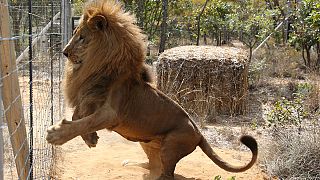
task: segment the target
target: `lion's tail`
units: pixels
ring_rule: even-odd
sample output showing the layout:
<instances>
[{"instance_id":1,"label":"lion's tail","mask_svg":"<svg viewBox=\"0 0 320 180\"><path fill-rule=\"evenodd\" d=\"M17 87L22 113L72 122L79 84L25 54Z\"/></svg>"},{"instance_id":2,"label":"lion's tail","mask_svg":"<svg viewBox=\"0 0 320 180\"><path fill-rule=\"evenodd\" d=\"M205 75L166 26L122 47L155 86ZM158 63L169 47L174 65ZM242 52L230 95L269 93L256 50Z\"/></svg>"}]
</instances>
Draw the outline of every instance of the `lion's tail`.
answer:
<instances>
[{"instance_id":1,"label":"lion's tail","mask_svg":"<svg viewBox=\"0 0 320 180\"><path fill-rule=\"evenodd\" d=\"M222 160L213 150L210 146L206 139L203 136L201 142L200 141L199 146L206 155L216 164L221 168L227 171L232 172L242 172L247 170L252 167L257 159L258 152L258 148L256 140L252 137L247 135L240 137L240 141L250 149L252 153L252 157L250 162L247 164L243 166L234 166Z\"/></svg>"}]
</instances>

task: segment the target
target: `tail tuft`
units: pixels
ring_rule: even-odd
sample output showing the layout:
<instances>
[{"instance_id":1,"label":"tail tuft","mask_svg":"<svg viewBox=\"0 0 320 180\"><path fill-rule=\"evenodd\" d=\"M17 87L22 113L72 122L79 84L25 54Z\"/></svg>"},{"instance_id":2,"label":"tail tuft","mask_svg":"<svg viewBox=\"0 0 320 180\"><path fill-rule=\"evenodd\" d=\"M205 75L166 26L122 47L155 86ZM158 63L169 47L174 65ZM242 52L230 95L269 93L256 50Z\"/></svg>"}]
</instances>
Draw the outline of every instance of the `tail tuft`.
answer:
<instances>
[{"instance_id":1,"label":"tail tuft","mask_svg":"<svg viewBox=\"0 0 320 180\"><path fill-rule=\"evenodd\" d=\"M243 135L240 139L240 141L250 149L254 155L257 155L258 149L258 145L256 140L251 136L247 135Z\"/></svg>"}]
</instances>

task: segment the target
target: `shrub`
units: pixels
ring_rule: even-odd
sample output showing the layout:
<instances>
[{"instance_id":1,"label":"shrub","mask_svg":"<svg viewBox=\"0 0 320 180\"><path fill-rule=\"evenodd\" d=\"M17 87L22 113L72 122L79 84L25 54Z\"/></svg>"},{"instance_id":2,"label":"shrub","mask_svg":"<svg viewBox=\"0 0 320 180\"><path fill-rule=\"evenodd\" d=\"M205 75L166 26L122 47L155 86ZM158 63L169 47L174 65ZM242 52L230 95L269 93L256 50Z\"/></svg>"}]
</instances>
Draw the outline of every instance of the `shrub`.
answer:
<instances>
[{"instance_id":1,"label":"shrub","mask_svg":"<svg viewBox=\"0 0 320 180\"><path fill-rule=\"evenodd\" d=\"M289 100L289 99L283 97L283 98L277 101L276 101L271 110L268 114L267 121L268 126L278 126L293 125L300 126L302 122L302 121L308 114L308 113L304 108L304 104L303 95L296 93L298 94L294 94L294 96L293 100Z\"/></svg>"},{"instance_id":2,"label":"shrub","mask_svg":"<svg viewBox=\"0 0 320 180\"><path fill-rule=\"evenodd\" d=\"M313 126L311 130L305 131L296 131L285 129L287 130L275 128L270 143L264 144L262 148L262 164L263 168L269 175L273 177L277 177L280 179L320 179L320 133L319 126Z\"/></svg>"}]
</instances>

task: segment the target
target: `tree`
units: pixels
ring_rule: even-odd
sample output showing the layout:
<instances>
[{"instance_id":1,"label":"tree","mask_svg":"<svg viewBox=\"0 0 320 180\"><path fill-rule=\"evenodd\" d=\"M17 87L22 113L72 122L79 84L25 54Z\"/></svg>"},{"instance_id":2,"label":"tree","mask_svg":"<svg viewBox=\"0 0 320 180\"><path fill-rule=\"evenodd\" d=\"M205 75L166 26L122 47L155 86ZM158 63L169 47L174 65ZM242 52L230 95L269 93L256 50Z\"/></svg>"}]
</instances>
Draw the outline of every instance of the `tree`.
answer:
<instances>
[{"instance_id":1,"label":"tree","mask_svg":"<svg viewBox=\"0 0 320 180\"><path fill-rule=\"evenodd\" d=\"M249 49L249 63L251 62L253 49L259 43L271 33L273 29L275 23L272 17L278 12L274 10L266 10L265 5L260 5L254 4L250 1L242 1L236 8L236 16L234 16L234 24L235 28L239 35L239 40L245 44Z\"/></svg>"},{"instance_id":2,"label":"tree","mask_svg":"<svg viewBox=\"0 0 320 180\"><path fill-rule=\"evenodd\" d=\"M206 0L204 5L203 5L202 9L197 18L197 46L199 46L200 36L200 25L201 17L207 5L209 0Z\"/></svg>"},{"instance_id":3,"label":"tree","mask_svg":"<svg viewBox=\"0 0 320 180\"><path fill-rule=\"evenodd\" d=\"M320 2L317 0L303 0L298 6L297 10L294 14L295 19L293 25L292 24L293 29L293 33L290 42L300 50L301 50L305 66L312 70L319 69L320 61L320 54L319 56L320 49L319 45L320 39ZM311 48L316 45L317 51L317 60L313 60L311 56Z\"/></svg>"},{"instance_id":4,"label":"tree","mask_svg":"<svg viewBox=\"0 0 320 180\"><path fill-rule=\"evenodd\" d=\"M162 0L162 16L161 31L160 38L159 53L160 53L164 52L165 48L166 37L167 31L167 26L168 10L168 0Z\"/></svg>"},{"instance_id":5,"label":"tree","mask_svg":"<svg viewBox=\"0 0 320 180\"><path fill-rule=\"evenodd\" d=\"M143 29L144 28L144 24L145 16L144 18L145 4L145 0L137 0L137 9L136 13L138 21L138 26Z\"/></svg>"},{"instance_id":6,"label":"tree","mask_svg":"<svg viewBox=\"0 0 320 180\"><path fill-rule=\"evenodd\" d=\"M235 15L235 11L231 11L234 9L234 5L218 0L219 1L214 1L208 4L208 6L206 9L201 27L201 28L205 38L206 34L210 34L211 36L211 40L216 39L216 46L220 46L224 43L222 42L226 43L230 40L230 36L229 36L234 30L230 25L234 24L234 20L233 16Z\"/></svg>"}]
</instances>

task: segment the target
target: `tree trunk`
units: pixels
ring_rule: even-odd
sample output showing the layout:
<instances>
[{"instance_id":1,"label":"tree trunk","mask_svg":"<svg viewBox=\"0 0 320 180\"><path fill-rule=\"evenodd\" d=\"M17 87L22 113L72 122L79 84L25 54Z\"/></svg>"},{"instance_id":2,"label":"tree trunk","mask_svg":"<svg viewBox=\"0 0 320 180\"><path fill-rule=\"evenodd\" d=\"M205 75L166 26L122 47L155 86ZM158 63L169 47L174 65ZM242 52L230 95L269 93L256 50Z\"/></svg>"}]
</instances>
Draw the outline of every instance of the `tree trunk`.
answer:
<instances>
[{"instance_id":1,"label":"tree trunk","mask_svg":"<svg viewBox=\"0 0 320 180\"><path fill-rule=\"evenodd\" d=\"M197 46L199 46L200 40L200 25L201 17L206 7L209 0L206 0L204 5L202 9L197 18L198 22L197 20Z\"/></svg>"},{"instance_id":2,"label":"tree trunk","mask_svg":"<svg viewBox=\"0 0 320 180\"><path fill-rule=\"evenodd\" d=\"M248 65L250 65L252 57L253 47L255 46L250 46L249 49L249 58L248 62L249 60Z\"/></svg>"},{"instance_id":3,"label":"tree trunk","mask_svg":"<svg viewBox=\"0 0 320 180\"><path fill-rule=\"evenodd\" d=\"M308 47L306 44L306 50L307 60L308 66L310 69L312 65L311 64L311 58L310 51L311 47Z\"/></svg>"},{"instance_id":4,"label":"tree trunk","mask_svg":"<svg viewBox=\"0 0 320 180\"><path fill-rule=\"evenodd\" d=\"M223 31L219 30L219 46L223 45L222 44L222 32Z\"/></svg>"},{"instance_id":5,"label":"tree trunk","mask_svg":"<svg viewBox=\"0 0 320 180\"><path fill-rule=\"evenodd\" d=\"M137 7L137 12L138 26L143 29L144 27L144 4L145 0L138 0L137 3L138 9Z\"/></svg>"},{"instance_id":6,"label":"tree trunk","mask_svg":"<svg viewBox=\"0 0 320 180\"><path fill-rule=\"evenodd\" d=\"M320 43L318 40L317 44L316 48L317 46L317 66L316 64L317 68L318 69L319 69L320 63Z\"/></svg>"},{"instance_id":7,"label":"tree trunk","mask_svg":"<svg viewBox=\"0 0 320 180\"><path fill-rule=\"evenodd\" d=\"M193 41L192 30L191 32L190 26L191 26L188 22L187 27L187 29L189 37L190 43L194 42Z\"/></svg>"},{"instance_id":8,"label":"tree trunk","mask_svg":"<svg viewBox=\"0 0 320 180\"><path fill-rule=\"evenodd\" d=\"M223 28L223 37L222 44L227 44L227 29L225 25Z\"/></svg>"},{"instance_id":9,"label":"tree trunk","mask_svg":"<svg viewBox=\"0 0 320 180\"><path fill-rule=\"evenodd\" d=\"M156 7L154 11L155 11L151 20L149 21L151 22L145 22L145 31L147 31L147 26L148 25L150 25L150 28L148 28L149 29L148 38L149 40L153 38L155 34L159 29L158 30L159 26L159 25L161 21L161 15L160 2L157 2L157 3Z\"/></svg>"},{"instance_id":10,"label":"tree trunk","mask_svg":"<svg viewBox=\"0 0 320 180\"><path fill-rule=\"evenodd\" d=\"M305 56L305 50L304 52L305 49L303 44L302 47L302 56L304 63L304 64L307 68L307 62Z\"/></svg>"},{"instance_id":11,"label":"tree trunk","mask_svg":"<svg viewBox=\"0 0 320 180\"><path fill-rule=\"evenodd\" d=\"M217 30L216 37L216 45L219 46L220 46L220 40L221 42L220 37L220 32L221 31Z\"/></svg>"},{"instance_id":12,"label":"tree trunk","mask_svg":"<svg viewBox=\"0 0 320 180\"><path fill-rule=\"evenodd\" d=\"M168 7L168 0L162 0L162 19L161 28L160 41L159 50L159 54L163 52L164 52L165 48L166 39L167 27L167 18L168 14L167 16L168 11L167 13Z\"/></svg>"},{"instance_id":13,"label":"tree trunk","mask_svg":"<svg viewBox=\"0 0 320 180\"><path fill-rule=\"evenodd\" d=\"M211 32L211 38L212 42L211 40L212 44L213 45L214 45L215 35L215 33L213 32Z\"/></svg>"},{"instance_id":14,"label":"tree trunk","mask_svg":"<svg viewBox=\"0 0 320 180\"><path fill-rule=\"evenodd\" d=\"M311 63L311 56L310 52L311 46L306 45L308 44L303 43L302 46L302 56L304 61L307 68L312 69L314 68L312 67L310 66L312 66Z\"/></svg>"}]
</instances>

